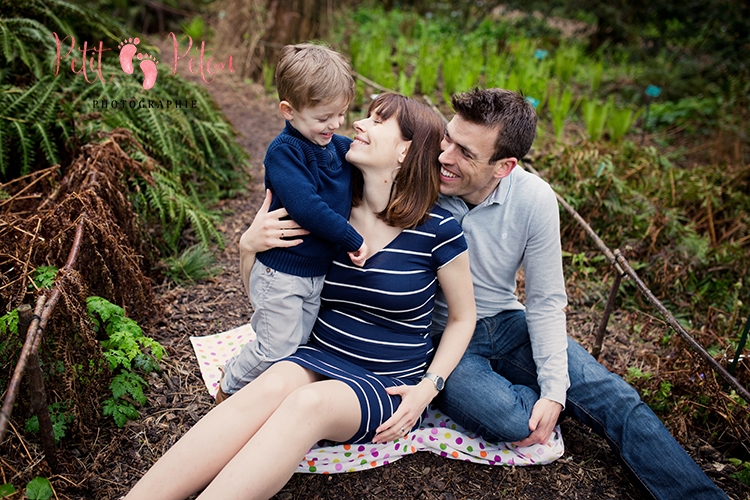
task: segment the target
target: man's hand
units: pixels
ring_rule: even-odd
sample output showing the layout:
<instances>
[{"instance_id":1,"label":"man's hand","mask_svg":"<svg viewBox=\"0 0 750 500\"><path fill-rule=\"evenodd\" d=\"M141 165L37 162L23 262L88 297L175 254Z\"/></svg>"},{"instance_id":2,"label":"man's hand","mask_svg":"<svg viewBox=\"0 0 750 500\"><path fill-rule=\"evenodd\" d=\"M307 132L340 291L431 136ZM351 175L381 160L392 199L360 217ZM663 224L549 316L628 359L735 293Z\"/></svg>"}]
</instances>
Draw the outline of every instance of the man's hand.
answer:
<instances>
[{"instance_id":1,"label":"man's hand","mask_svg":"<svg viewBox=\"0 0 750 500\"><path fill-rule=\"evenodd\" d=\"M366 262L367 254L368 250L366 244L363 242L361 247L356 251L352 252L348 252L349 257L354 264L359 267L363 267L364 263Z\"/></svg>"},{"instance_id":2,"label":"man's hand","mask_svg":"<svg viewBox=\"0 0 750 500\"><path fill-rule=\"evenodd\" d=\"M549 440L555 425L562 410L562 405L551 400L545 399L540 399L535 403L529 423L529 427L531 434L523 440L515 443L516 445L524 447L534 444L544 444Z\"/></svg>"}]
</instances>

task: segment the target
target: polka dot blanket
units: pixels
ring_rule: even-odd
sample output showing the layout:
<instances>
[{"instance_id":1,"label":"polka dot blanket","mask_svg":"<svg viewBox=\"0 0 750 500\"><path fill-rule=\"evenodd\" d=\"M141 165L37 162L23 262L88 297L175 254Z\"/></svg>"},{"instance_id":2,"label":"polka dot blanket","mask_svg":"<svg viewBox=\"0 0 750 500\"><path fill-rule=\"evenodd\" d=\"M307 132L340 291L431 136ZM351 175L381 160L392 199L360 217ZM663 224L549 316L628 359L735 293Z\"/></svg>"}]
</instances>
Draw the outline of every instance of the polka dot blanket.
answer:
<instances>
[{"instance_id":1,"label":"polka dot blanket","mask_svg":"<svg viewBox=\"0 0 750 500\"><path fill-rule=\"evenodd\" d=\"M320 443L308 452L304 460L297 468L297 472L314 473L334 473L358 471L385 465L406 455L422 451L429 451L445 457L488 465L534 465L550 463L563 455L564 445L558 425L555 429L549 443L521 448L510 443L494 443L483 440L480 436L468 432L430 404L421 426L403 439L384 444L367 444L359 445ZM220 377L219 368L246 343L254 339L255 335L251 325L247 324L222 333L201 337L190 337L200 367L202 376L208 390L212 396L216 394Z\"/></svg>"}]
</instances>

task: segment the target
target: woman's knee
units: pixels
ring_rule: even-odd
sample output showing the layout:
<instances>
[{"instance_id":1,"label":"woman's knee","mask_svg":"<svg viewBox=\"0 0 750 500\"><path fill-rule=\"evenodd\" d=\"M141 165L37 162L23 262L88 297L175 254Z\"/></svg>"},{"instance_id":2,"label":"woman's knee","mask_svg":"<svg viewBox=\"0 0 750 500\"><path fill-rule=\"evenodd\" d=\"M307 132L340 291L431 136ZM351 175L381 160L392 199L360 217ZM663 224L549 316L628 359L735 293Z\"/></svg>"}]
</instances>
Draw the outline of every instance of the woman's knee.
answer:
<instances>
[{"instance_id":1,"label":"woman's knee","mask_svg":"<svg viewBox=\"0 0 750 500\"><path fill-rule=\"evenodd\" d=\"M255 380L238 392L237 395L245 394L257 402L258 400L267 401L277 399L282 400L289 394L299 387L300 382L297 379L296 374L292 372L280 363L272 366Z\"/></svg>"},{"instance_id":2,"label":"woman's knee","mask_svg":"<svg viewBox=\"0 0 750 500\"><path fill-rule=\"evenodd\" d=\"M299 388L290 393L286 398L284 402L285 406L290 410L300 415L319 415L323 412L330 411L330 408L327 408L327 399L316 384L311 384Z\"/></svg>"}]
</instances>

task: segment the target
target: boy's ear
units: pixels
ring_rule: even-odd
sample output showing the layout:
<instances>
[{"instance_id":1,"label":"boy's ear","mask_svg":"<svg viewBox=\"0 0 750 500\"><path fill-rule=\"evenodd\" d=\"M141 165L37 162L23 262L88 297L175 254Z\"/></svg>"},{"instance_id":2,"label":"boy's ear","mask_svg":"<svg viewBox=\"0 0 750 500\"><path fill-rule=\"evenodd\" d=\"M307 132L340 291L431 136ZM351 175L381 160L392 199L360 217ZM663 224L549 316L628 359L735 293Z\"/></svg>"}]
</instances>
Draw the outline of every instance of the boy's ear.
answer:
<instances>
[{"instance_id":1,"label":"boy's ear","mask_svg":"<svg viewBox=\"0 0 750 500\"><path fill-rule=\"evenodd\" d=\"M282 115L286 120L292 120L294 116L294 109L288 101L280 101L279 108Z\"/></svg>"}]
</instances>

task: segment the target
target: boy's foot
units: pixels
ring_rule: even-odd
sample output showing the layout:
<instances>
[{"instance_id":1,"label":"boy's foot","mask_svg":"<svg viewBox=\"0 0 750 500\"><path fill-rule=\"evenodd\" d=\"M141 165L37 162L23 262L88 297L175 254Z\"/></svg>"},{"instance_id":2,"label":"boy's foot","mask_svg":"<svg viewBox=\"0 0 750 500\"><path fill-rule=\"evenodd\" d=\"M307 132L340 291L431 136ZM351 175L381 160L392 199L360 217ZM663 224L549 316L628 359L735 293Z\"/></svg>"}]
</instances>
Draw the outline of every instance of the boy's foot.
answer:
<instances>
[{"instance_id":1,"label":"boy's foot","mask_svg":"<svg viewBox=\"0 0 750 500\"><path fill-rule=\"evenodd\" d=\"M223 367L220 367L221 375L218 387L218 390L215 396L215 400L217 405L219 404L232 395L225 393L222 389L221 383L224 377L224 371Z\"/></svg>"}]
</instances>

